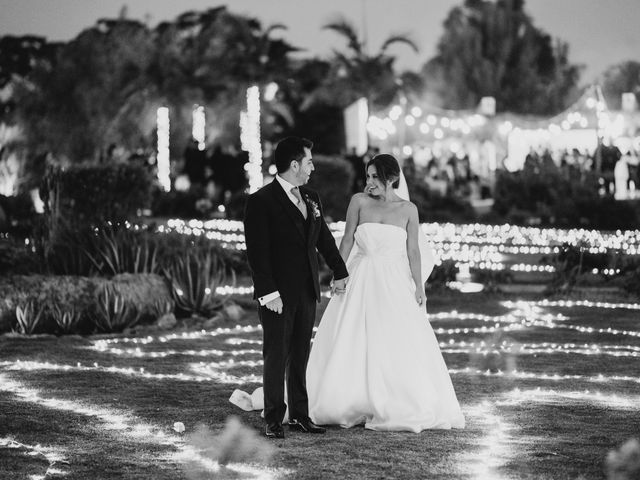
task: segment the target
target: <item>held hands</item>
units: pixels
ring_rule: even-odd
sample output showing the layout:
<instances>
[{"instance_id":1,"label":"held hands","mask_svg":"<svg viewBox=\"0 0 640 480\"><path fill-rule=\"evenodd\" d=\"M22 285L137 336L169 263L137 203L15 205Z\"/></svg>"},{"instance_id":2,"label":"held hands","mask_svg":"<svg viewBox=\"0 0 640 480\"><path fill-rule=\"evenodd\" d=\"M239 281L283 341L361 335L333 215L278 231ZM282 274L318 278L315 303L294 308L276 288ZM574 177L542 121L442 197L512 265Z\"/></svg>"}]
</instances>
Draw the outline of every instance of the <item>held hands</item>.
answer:
<instances>
[{"instance_id":1,"label":"held hands","mask_svg":"<svg viewBox=\"0 0 640 480\"><path fill-rule=\"evenodd\" d=\"M281 297L277 297L264 305L266 308L270 310L279 314L281 314L283 309L283 304L282 299Z\"/></svg>"},{"instance_id":2,"label":"held hands","mask_svg":"<svg viewBox=\"0 0 640 480\"><path fill-rule=\"evenodd\" d=\"M346 289L347 279L349 277L338 280L333 280L331 283L331 293L334 294L340 295L345 293Z\"/></svg>"}]
</instances>

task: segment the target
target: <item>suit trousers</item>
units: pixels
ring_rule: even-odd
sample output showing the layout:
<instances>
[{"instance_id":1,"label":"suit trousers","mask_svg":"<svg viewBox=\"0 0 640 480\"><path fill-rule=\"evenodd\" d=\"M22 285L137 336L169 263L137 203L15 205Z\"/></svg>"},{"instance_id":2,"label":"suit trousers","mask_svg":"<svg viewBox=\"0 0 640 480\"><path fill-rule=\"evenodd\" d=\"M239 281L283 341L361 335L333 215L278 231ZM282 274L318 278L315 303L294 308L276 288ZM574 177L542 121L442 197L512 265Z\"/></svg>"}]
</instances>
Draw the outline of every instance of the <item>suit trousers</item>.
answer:
<instances>
[{"instance_id":1,"label":"suit trousers","mask_svg":"<svg viewBox=\"0 0 640 480\"><path fill-rule=\"evenodd\" d=\"M294 298L283 299L283 310L281 315L262 306L259 307L259 316L263 331L263 361L264 416L267 424L282 423L286 410L284 390L286 384L290 419L308 419L308 398L306 386L306 371L311 345L311 339L315 321L316 301L314 290L310 286L301 288L301 293Z\"/></svg>"}]
</instances>

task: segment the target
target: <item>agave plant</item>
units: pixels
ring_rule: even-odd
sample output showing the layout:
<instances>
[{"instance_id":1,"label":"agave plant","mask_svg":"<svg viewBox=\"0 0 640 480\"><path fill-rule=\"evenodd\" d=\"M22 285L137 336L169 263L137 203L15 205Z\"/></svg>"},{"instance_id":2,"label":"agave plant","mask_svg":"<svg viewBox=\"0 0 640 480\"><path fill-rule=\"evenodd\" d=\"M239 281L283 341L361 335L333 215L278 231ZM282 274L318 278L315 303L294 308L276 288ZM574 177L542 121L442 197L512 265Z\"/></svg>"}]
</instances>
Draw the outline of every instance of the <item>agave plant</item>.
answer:
<instances>
[{"instance_id":1,"label":"agave plant","mask_svg":"<svg viewBox=\"0 0 640 480\"><path fill-rule=\"evenodd\" d=\"M48 310L51 316L63 333L70 333L75 330L82 316L82 312L72 307L65 310L60 304L55 304Z\"/></svg>"},{"instance_id":2,"label":"agave plant","mask_svg":"<svg viewBox=\"0 0 640 480\"><path fill-rule=\"evenodd\" d=\"M16 324L13 330L18 333L28 335L33 334L38 325L43 317L44 309L45 311L44 305L40 305L34 300L30 300L23 306L16 306Z\"/></svg>"},{"instance_id":3,"label":"agave plant","mask_svg":"<svg viewBox=\"0 0 640 480\"><path fill-rule=\"evenodd\" d=\"M165 301L157 300L151 307L151 313L154 318L159 318L165 315L169 314L173 312L175 308L175 303L172 301Z\"/></svg>"},{"instance_id":4,"label":"agave plant","mask_svg":"<svg viewBox=\"0 0 640 480\"><path fill-rule=\"evenodd\" d=\"M99 272L114 275L121 273L155 273L158 269L156 246L146 235L114 227L96 229L93 236L93 241L90 247L82 248L85 254Z\"/></svg>"},{"instance_id":5,"label":"agave plant","mask_svg":"<svg viewBox=\"0 0 640 480\"><path fill-rule=\"evenodd\" d=\"M126 303L122 295L111 285L105 285L100 290L97 296L97 302L95 314L95 323L98 329L106 333L121 332L125 329L136 324L140 318L140 312L133 306Z\"/></svg>"},{"instance_id":6,"label":"agave plant","mask_svg":"<svg viewBox=\"0 0 640 480\"><path fill-rule=\"evenodd\" d=\"M228 276L227 269L223 261L219 259L214 250L209 249L205 251L198 251L188 250L181 256L175 258L164 271L170 285L171 292L177 307L181 310L190 313L196 313L204 315L208 315L222 307L227 296L218 292L218 287L225 286ZM232 283L235 284L235 273L231 270Z\"/></svg>"}]
</instances>

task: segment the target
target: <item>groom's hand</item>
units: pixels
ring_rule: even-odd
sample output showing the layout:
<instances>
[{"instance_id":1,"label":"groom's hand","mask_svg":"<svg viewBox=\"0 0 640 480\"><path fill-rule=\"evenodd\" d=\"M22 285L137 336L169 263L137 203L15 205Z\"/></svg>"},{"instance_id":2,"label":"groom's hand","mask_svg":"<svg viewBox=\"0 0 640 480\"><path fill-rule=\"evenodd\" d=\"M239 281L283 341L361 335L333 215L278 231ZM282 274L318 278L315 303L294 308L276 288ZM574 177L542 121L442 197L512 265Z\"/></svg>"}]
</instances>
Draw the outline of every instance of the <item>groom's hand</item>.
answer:
<instances>
[{"instance_id":1,"label":"groom's hand","mask_svg":"<svg viewBox=\"0 0 640 480\"><path fill-rule=\"evenodd\" d=\"M277 297L264 305L266 308L270 310L279 314L281 314L283 309L283 303L281 297Z\"/></svg>"}]
</instances>

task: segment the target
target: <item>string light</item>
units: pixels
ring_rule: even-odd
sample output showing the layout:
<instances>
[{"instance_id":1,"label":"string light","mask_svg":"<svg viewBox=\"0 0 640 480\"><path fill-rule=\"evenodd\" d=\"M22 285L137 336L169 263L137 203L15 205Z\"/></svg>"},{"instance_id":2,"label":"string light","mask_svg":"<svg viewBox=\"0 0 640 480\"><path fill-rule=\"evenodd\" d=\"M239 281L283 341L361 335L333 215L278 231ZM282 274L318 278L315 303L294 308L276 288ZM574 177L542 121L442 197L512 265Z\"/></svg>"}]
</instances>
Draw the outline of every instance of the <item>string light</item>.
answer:
<instances>
[{"instance_id":1,"label":"string light","mask_svg":"<svg viewBox=\"0 0 640 480\"><path fill-rule=\"evenodd\" d=\"M48 476L54 476L58 475L63 476L68 474L68 472L53 465L60 464L64 464L68 463L65 458L61 449L52 447L44 447L40 445L30 445L19 442L9 436L4 438L0 438L0 447L8 449L23 450L30 456L40 456L45 458L49 465L43 475L31 475L31 479L44 479Z\"/></svg>"},{"instance_id":2,"label":"string light","mask_svg":"<svg viewBox=\"0 0 640 480\"><path fill-rule=\"evenodd\" d=\"M515 370L506 372L500 370L496 371L467 368L461 369L453 369L449 368L449 373L453 375L461 374L466 375L475 375L489 377L495 377L508 378L522 380L531 380L554 381L577 380L598 383L623 382L640 383L640 377L624 376L606 376L601 374L592 376L582 375L554 374L545 373L527 372Z\"/></svg>"},{"instance_id":3,"label":"string light","mask_svg":"<svg viewBox=\"0 0 640 480\"><path fill-rule=\"evenodd\" d=\"M149 336L138 338L134 338L124 337L98 340L94 342L95 349L106 349L106 345L125 343L131 343L144 345L152 343L164 343L177 340L193 340L224 335L234 335L240 333L252 333L262 331L262 326L245 326L237 325L233 327L220 327L213 330L203 330L177 333L155 337Z\"/></svg>"},{"instance_id":4,"label":"string light","mask_svg":"<svg viewBox=\"0 0 640 480\"><path fill-rule=\"evenodd\" d=\"M258 86L252 86L247 89L246 100L247 98L247 110L241 112L240 118L241 140L241 149L249 153L249 161L245 166L248 176L250 194L256 191L263 186L262 161L262 154L260 134L260 92Z\"/></svg>"},{"instance_id":5,"label":"string light","mask_svg":"<svg viewBox=\"0 0 640 480\"><path fill-rule=\"evenodd\" d=\"M170 171L170 130L169 109L166 107L161 107L157 109L157 174L160 183L164 190L168 192L171 188Z\"/></svg>"},{"instance_id":6,"label":"string light","mask_svg":"<svg viewBox=\"0 0 640 480\"><path fill-rule=\"evenodd\" d=\"M485 433L479 442L482 446L482 450L478 452L464 452L462 464L470 464L474 478L483 479L492 479L497 480L501 478L495 470L505 464L507 458L512 451L509 431L515 430L515 427L505 422L499 415L494 402L484 401L476 405L466 407L464 411L467 422L479 426Z\"/></svg>"},{"instance_id":7,"label":"string light","mask_svg":"<svg viewBox=\"0 0 640 480\"><path fill-rule=\"evenodd\" d=\"M549 342L533 343L522 343L503 340L497 345L486 341L456 341L452 337L449 341L438 342L442 352L456 354L479 354L483 355L496 354L515 354L519 356L528 355L551 354L574 354L594 356L604 356L636 358L640 356L640 348L632 345L610 345L566 343L562 344Z\"/></svg>"},{"instance_id":8,"label":"string light","mask_svg":"<svg viewBox=\"0 0 640 480\"><path fill-rule=\"evenodd\" d=\"M193 138L198 144L198 149L202 152L205 148L205 140L206 120L204 106L196 105L192 113L192 134Z\"/></svg>"},{"instance_id":9,"label":"string light","mask_svg":"<svg viewBox=\"0 0 640 480\"><path fill-rule=\"evenodd\" d=\"M141 442L152 442L156 444L170 446L178 451L169 454L171 460L196 462L204 468L211 472L216 472L220 470L220 464L200 454L194 447L185 444L182 438L166 433L153 425L141 422L131 415L114 409L93 406L82 402L51 398L43 398L39 390L28 388L12 380L5 375L0 374L0 391L13 394L17 400L46 407L54 410L67 411L97 420L104 424L105 430L115 432ZM250 474L258 478L269 479L276 478L290 471L282 469L262 468L254 465L240 464L227 464L225 468L239 473Z\"/></svg>"},{"instance_id":10,"label":"string light","mask_svg":"<svg viewBox=\"0 0 640 480\"><path fill-rule=\"evenodd\" d=\"M442 250L461 250L466 246L468 250L475 246L480 246L485 256L495 253L534 254L547 254L558 253L561 245L585 246L585 251L592 253L606 253L610 251L623 251L625 255L640 255L640 230L630 230L611 232L603 232L595 230L575 229L568 230L548 228L546 229L508 225L459 224L439 223L424 223L421 227L434 246ZM176 232L191 235L202 235L217 234L212 238L229 243L244 243L243 227L242 222L218 219L209 221L172 219L157 228L160 233ZM335 236L342 236L345 226L345 222L332 222L329 226Z\"/></svg>"},{"instance_id":11,"label":"string light","mask_svg":"<svg viewBox=\"0 0 640 480\"><path fill-rule=\"evenodd\" d=\"M498 336L493 340L468 338L475 334L500 333L528 329L575 329L586 337L607 334L639 337L640 332L609 328L594 328L568 324L570 317L548 309L584 308L640 310L640 304L584 301L507 301L499 303L509 311L498 316L453 310L429 314L429 321L436 327L441 322L460 322L460 325L433 328L437 334L453 337L439 340L440 347L444 354L516 355L559 354L604 355L616 357L636 357L640 355L640 345L593 343L519 342ZM228 385L261 384L263 378L257 374L263 363L258 348L201 349L155 348L168 342L202 340L219 337L222 344L233 346L248 344L259 345L260 326L235 326L154 336L122 337L95 340L89 347L81 346L120 358L160 358L172 356L215 357L221 361L187 363L185 372L165 374L149 372L144 368L105 366L97 363L66 365L44 362L18 361L0 363L0 367L12 372L44 370L67 372L98 372L156 381L177 381L210 382ZM463 407L469 423L482 429L481 452L465 453L469 465L480 478L496 478L495 471L512 453L512 432L516 427L505 422L499 415L501 409L536 402L544 404L579 402L633 411L640 409L640 397L625 396L588 390L516 389L498 394L490 401ZM0 374L0 391L12 393L20 400L64 411L69 411L100 420L106 429L138 440L173 445L178 452L173 457L182 461L196 459L213 472L220 468L218 464L201 456L194 450L183 444L181 438L165 434L161 429L138 421L135 417L121 411L97 407L74 401L42 398L41 393L12 380L8 375ZM569 381L611 385L623 383L640 384L640 377L631 375L573 374L549 371L538 372L521 369L497 370L468 367L448 369L452 376L464 375L558 384Z\"/></svg>"},{"instance_id":12,"label":"string light","mask_svg":"<svg viewBox=\"0 0 640 480\"><path fill-rule=\"evenodd\" d=\"M534 402L547 403L554 401L566 405L566 400L573 400L577 402L592 403L599 404L611 408L615 408L627 410L636 410L640 409L640 397L623 396L612 394L604 394L600 392L593 392L589 390L581 391L562 391L547 389L539 388L525 390L515 389L510 392L503 393L504 400L497 402L498 405L514 405Z\"/></svg>"}]
</instances>

